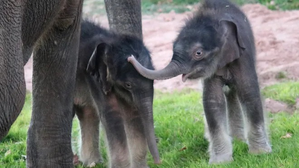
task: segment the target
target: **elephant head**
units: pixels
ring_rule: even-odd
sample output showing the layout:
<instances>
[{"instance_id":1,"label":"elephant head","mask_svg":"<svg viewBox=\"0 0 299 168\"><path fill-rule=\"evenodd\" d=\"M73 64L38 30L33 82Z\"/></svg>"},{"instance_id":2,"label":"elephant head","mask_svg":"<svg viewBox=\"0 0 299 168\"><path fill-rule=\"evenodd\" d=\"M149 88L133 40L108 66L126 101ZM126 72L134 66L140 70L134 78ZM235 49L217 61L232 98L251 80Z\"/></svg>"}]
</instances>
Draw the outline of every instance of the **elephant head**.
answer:
<instances>
[{"instance_id":1,"label":"elephant head","mask_svg":"<svg viewBox=\"0 0 299 168\"><path fill-rule=\"evenodd\" d=\"M133 57L129 57L128 61L132 63L139 73L145 77L151 79L157 79L159 80L171 78L176 76L182 74L182 80L185 81L188 79L203 78L207 78L216 73L218 69L222 68L236 59L239 58L241 50L244 49L244 42L246 42L243 37L246 36L237 22L229 15L222 16L218 16L213 12L206 11L204 12L200 12L188 21L187 22L180 32L174 43L173 50L173 56L171 61L164 69L155 71L147 69L139 64L137 60Z\"/></svg>"},{"instance_id":2,"label":"elephant head","mask_svg":"<svg viewBox=\"0 0 299 168\"><path fill-rule=\"evenodd\" d=\"M144 46L143 42L139 39L135 37L126 35L116 35L112 34L107 37L98 37L98 41L93 53L89 60L87 67L87 71L91 73L91 75L96 76L102 86L104 94L111 92L115 93L117 95L119 102L132 109L137 110L143 123L144 131L149 149L154 159L155 163L159 163L160 160L155 137L153 121L153 80L145 78L139 74L131 64L127 62L127 58L131 55L134 55L143 66L149 69L153 69L149 52Z\"/></svg>"}]
</instances>

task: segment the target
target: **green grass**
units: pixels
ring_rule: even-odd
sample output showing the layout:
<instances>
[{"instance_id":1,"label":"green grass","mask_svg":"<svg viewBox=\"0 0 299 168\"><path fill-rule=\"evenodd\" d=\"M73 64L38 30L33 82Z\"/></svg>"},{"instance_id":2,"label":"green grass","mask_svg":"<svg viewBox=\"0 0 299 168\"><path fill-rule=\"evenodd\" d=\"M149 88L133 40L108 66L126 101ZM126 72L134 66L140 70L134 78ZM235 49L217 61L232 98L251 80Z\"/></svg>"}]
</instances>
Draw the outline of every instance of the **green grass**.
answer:
<instances>
[{"instance_id":1,"label":"green grass","mask_svg":"<svg viewBox=\"0 0 299 168\"><path fill-rule=\"evenodd\" d=\"M299 115L298 111L291 115L286 113L269 114L269 125L271 137L271 142L273 146L273 153L266 155L254 155L248 154L248 148L245 143L238 141L233 141L234 149L234 162L229 164L208 166L209 155L207 154L208 143L204 138L204 127L202 115L203 113L203 107L201 101L201 93L191 90L183 90L185 91L170 93L163 93L156 90L154 102L154 110L155 128L156 134L159 139L158 147L162 161L162 165L154 165L151 156L148 154L148 163L151 168L167 168L171 167L178 168L194 168L209 167L238 168L257 167L261 168L278 167L284 167L291 168L299 167L299 153L297 149L299 149ZM1 167L15 168L16 167L21 168L25 167L26 144L26 136L30 118L31 104L31 96L27 95L25 106L21 114L12 127L7 137L2 140L0 144L0 163ZM285 102L290 104L294 104L294 100L299 94L299 82L287 82L267 87L261 91L264 96ZM78 121L74 120L73 141L74 150L77 154L78 138L79 134L78 127ZM97 166L99 168L106 168L107 160L104 141L102 139L101 144L105 164ZM292 137L286 139L280 138L288 133L292 133Z\"/></svg>"},{"instance_id":2,"label":"green grass","mask_svg":"<svg viewBox=\"0 0 299 168\"><path fill-rule=\"evenodd\" d=\"M270 9L275 10L279 9L280 10L288 10L299 9L299 0L256 0L257 2L267 6ZM245 0L237 0L240 1L247 1ZM272 5L271 1L275 2Z\"/></svg>"},{"instance_id":3,"label":"green grass","mask_svg":"<svg viewBox=\"0 0 299 168\"><path fill-rule=\"evenodd\" d=\"M142 9L143 13L147 14L156 13L154 12L164 13L168 13L171 11L173 11L177 13L182 13L188 11L190 11L192 7L192 5L194 5L200 1L196 0L185 0L187 1L181 0L142 0Z\"/></svg>"},{"instance_id":4,"label":"green grass","mask_svg":"<svg viewBox=\"0 0 299 168\"><path fill-rule=\"evenodd\" d=\"M296 98L299 98L299 83L295 82L283 82L285 83L277 84L264 88L264 90L262 91L265 96L278 101L282 101L290 105L295 105L296 101L295 102Z\"/></svg>"},{"instance_id":5,"label":"green grass","mask_svg":"<svg viewBox=\"0 0 299 168\"><path fill-rule=\"evenodd\" d=\"M26 167L25 163L26 149L26 139L27 131L29 126L31 115L31 98L30 94L27 94L25 102L25 104L21 113L16 121L11 128L8 134L5 138L0 141L0 165L5 167L5 168Z\"/></svg>"},{"instance_id":6,"label":"green grass","mask_svg":"<svg viewBox=\"0 0 299 168\"><path fill-rule=\"evenodd\" d=\"M142 3L143 11L148 12L166 12L166 13L172 10L173 10L178 13L181 13L186 11L190 11L190 5L193 5L198 3L202 1L203 0L143 0ZM230 0L238 5L242 5L250 3L259 3L266 6L270 9L275 10L288 10L299 9L299 0Z\"/></svg>"}]
</instances>

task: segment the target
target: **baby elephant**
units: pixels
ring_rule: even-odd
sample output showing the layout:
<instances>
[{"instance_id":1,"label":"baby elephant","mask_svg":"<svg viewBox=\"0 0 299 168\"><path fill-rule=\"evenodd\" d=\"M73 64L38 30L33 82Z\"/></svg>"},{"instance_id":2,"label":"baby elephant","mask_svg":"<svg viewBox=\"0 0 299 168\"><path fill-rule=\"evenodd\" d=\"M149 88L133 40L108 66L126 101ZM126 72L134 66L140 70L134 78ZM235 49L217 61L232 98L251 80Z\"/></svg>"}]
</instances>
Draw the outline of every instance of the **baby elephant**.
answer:
<instances>
[{"instance_id":1,"label":"baby elephant","mask_svg":"<svg viewBox=\"0 0 299 168\"><path fill-rule=\"evenodd\" d=\"M109 167L126 168L142 168L147 167L146 156L148 147L156 163L160 163L155 137L153 122L153 113L152 109L153 99L153 80L148 79L140 75L131 64L126 61L129 56L134 55L142 65L150 69L153 69L150 55L142 41L137 38L125 35L119 35L108 31L88 21L83 21L81 27L81 34L75 95L74 102L74 110L80 122L82 141L80 152L80 160L86 165L93 163L101 162L101 156L99 150L99 126L101 122L106 132L110 162Z\"/></svg>"},{"instance_id":2,"label":"baby elephant","mask_svg":"<svg viewBox=\"0 0 299 168\"><path fill-rule=\"evenodd\" d=\"M264 153L271 152L271 147L269 143L266 131L263 110L257 76L255 68L255 55L256 55L254 38L249 21L245 15L237 6L226 0L205 0L199 10L193 17L188 20L176 39L174 43L172 60L166 68L158 71L149 70L141 66L133 56L128 59L142 75L150 79L167 79L182 74L182 80L202 78L204 86L203 91L203 103L208 130L207 131L209 141L210 163L219 163L232 161L232 149L231 136L246 140L249 146L249 152L254 153Z\"/></svg>"}]
</instances>

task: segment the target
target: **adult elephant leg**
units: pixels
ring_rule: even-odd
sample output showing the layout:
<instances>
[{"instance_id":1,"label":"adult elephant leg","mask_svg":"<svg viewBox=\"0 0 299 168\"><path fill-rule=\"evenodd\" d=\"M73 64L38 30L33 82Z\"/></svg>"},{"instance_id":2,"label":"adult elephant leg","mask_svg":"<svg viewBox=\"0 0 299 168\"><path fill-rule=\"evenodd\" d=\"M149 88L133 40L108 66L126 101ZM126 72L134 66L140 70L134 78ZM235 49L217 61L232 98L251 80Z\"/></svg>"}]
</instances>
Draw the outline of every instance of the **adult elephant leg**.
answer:
<instances>
[{"instance_id":1,"label":"adult elephant leg","mask_svg":"<svg viewBox=\"0 0 299 168\"><path fill-rule=\"evenodd\" d=\"M21 35L21 14L22 10L20 1L16 1L2 0L0 6L0 75L0 129L0 140L7 134L11 126L18 116L22 108L24 103L26 90L25 89L24 71L23 66L23 60L21 46L22 46Z\"/></svg>"},{"instance_id":2,"label":"adult elephant leg","mask_svg":"<svg viewBox=\"0 0 299 168\"><path fill-rule=\"evenodd\" d=\"M81 140L80 155L80 159L83 163L83 164L88 166L92 164L93 163L98 163L102 162L102 158L100 154L99 147L99 129L100 119L98 114L95 108L90 106L89 106L81 108L82 107L75 107L76 111L76 113L80 122L81 132Z\"/></svg>"},{"instance_id":3,"label":"adult elephant leg","mask_svg":"<svg viewBox=\"0 0 299 168\"><path fill-rule=\"evenodd\" d=\"M49 28L60 11L66 2L66 0L54 0L50 1L47 3L44 1L38 1L28 0L24 5L23 11L22 24L22 38L23 46L22 44L24 66L26 64L30 57L32 53L34 45L43 34Z\"/></svg>"},{"instance_id":4,"label":"adult elephant leg","mask_svg":"<svg viewBox=\"0 0 299 168\"><path fill-rule=\"evenodd\" d=\"M138 167L143 168L147 167L146 157L147 151L147 142L144 130L143 120L142 122L141 115L136 111L134 111L132 115L127 117L126 121L125 126L126 124L126 130L130 154L131 160L131 167Z\"/></svg>"},{"instance_id":5,"label":"adult elephant leg","mask_svg":"<svg viewBox=\"0 0 299 168\"><path fill-rule=\"evenodd\" d=\"M227 103L228 121L229 131L231 136L240 140L245 141L246 141L245 135L244 120L243 113L235 87L231 86L233 87L230 87L229 91L225 93Z\"/></svg>"},{"instance_id":6,"label":"adult elephant leg","mask_svg":"<svg viewBox=\"0 0 299 168\"><path fill-rule=\"evenodd\" d=\"M71 145L71 134L73 111L72 112L77 60L79 41L79 34L82 5L82 0L75 1L67 1L63 9L56 18L52 26L43 36L40 43L36 48L34 56L33 85L33 108L32 117L28 133L27 144L27 167L73 167L73 157Z\"/></svg>"},{"instance_id":7,"label":"adult elephant leg","mask_svg":"<svg viewBox=\"0 0 299 168\"><path fill-rule=\"evenodd\" d=\"M230 137L228 133L227 125L226 112L226 108L224 94L222 88L223 84L220 78L214 77L209 78L204 80L203 100L204 110L209 132L209 141L210 163L219 163L232 161L232 146Z\"/></svg>"},{"instance_id":8,"label":"adult elephant leg","mask_svg":"<svg viewBox=\"0 0 299 168\"><path fill-rule=\"evenodd\" d=\"M119 0L105 0L105 4L109 22L110 28L119 32L125 34L133 35L138 37L142 40L142 32L141 11L141 0L125 0L127 1Z\"/></svg>"}]
</instances>

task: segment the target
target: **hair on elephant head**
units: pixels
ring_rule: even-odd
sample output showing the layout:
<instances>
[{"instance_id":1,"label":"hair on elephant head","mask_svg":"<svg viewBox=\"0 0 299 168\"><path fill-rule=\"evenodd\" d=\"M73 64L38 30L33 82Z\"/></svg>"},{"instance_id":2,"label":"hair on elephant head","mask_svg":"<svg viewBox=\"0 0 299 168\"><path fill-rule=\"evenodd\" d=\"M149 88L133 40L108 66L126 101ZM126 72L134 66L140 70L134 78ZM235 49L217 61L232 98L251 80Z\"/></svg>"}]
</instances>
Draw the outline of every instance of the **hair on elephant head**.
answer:
<instances>
[{"instance_id":1,"label":"hair on elephant head","mask_svg":"<svg viewBox=\"0 0 299 168\"><path fill-rule=\"evenodd\" d=\"M176 39L173 46L173 56L171 61L163 70L150 70L140 65L134 57L129 57L128 59L142 75L150 79L167 79L182 74L182 80L201 78L204 79L203 102L208 129L210 144L210 163L216 163L232 161L232 147L229 135L243 139L248 138L249 151L255 153L271 152L271 147L269 143L265 129L263 112L257 76L255 69L255 53L254 38L249 21L245 15L238 7L227 0L204 0L202 5L196 13L188 20ZM244 130L243 111L244 111L248 123L248 130ZM228 86L228 91L224 93L223 86ZM226 130L228 124L230 133ZM226 108L228 114L226 117ZM226 123L228 117L229 123Z\"/></svg>"},{"instance_id":2,"label":"hair on elephant head","mask_svg":"<svg viewBox=\"0 0 299 168\"><path fill-rule=\"evenodd\" d=\"M153 69L150 54L140 39L136 37L128 35L123 35L108 31L93 23L88 21L83 21L81 27L81 34L79 55L75 102L75 108L80 121L82 120L81 128L84 133L84 126L91 121L84 122L84 118L82 115L88 114L88 109L93 109L94 113L98 113L105 128L108 141L109 153L112 160L110 161L111 167L116 166L124 167L129 164L133 167L146 167L146 161L147 145L156 163L160 162L154 131L152 106L153 102L153 80L145 78L137 72L133 65L127 62L127 58L133 54L141 64L149 69ZM101 159L90 159L90 154L85 152L83 148L88 149L88 145L82 147L81 152L81 160L87 164ZM99 153L93 158L99 158ZM83 141L89 137L82 137ZM83 113L77 113L77 111L83 111ZM89 105L91 108L84 108ZM86 131L90 131L90 126ZM98 134L98 130L93 131Z\"/></svg>"},{"instance_id":3,"label":"hair on elephant head","mask_svg":"<svg viewBox=\"0 0 299 168\"><path fill-rule=\"evenodd\" d=\"M145 47L142 42L142 41L135 37L131 36L112 35L109 38L105 37L101 38L95 48L87 66L87 71L98 78L98 79L104 86L104 92L107 93L113 88L119 91L118 93L120 93L134 90L139 88L140 82L146 81L149 86L143 86L143 88L147 88L153 85L153 81L143 77L138 73L132 65L127 62L127 58L133 54L146 68L153 69L152 65L149 51ZM125 93L120 95L128 101L129 100Z\"/></svg>"}]
</instances>

